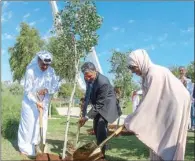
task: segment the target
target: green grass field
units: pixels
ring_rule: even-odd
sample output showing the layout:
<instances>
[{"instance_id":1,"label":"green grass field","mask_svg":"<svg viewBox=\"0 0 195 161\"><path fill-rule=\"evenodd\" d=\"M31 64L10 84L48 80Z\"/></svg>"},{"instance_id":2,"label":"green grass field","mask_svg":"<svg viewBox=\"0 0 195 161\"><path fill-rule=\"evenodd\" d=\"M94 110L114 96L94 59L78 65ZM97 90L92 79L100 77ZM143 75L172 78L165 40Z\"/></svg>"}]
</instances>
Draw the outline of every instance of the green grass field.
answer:
<instances>
[{"instance_id":1,"label":"green grass field","mask_svg":"<svg viewBox=\"0 0 195 161\"><path fill-rule=\"evenodd\" d=\"M112 139L108 142L109 146L109 149L106 154L107 154L107 159L110 161L119 161L140 160L144 160L148 159L149 153L148 148L142 143L134 136L120 136ZM48 125L48 132L47 137L48 151L49 153L60 154L62 153L64 136L64 132L66 119L58 116L58 119L50 119ZM17 150L17 140L9 140L2 138L1 141L1 160L19 160L26 159L21 156ZM189 131L188 136L186 152L185 160L194 160L194 142L195 136L194 138L194 133L190 132ZM92 122L89 121L81 129L80 139L81 143L80 145L90 142L95 139L95 137L87 134L86 130L92 127ZM70 123L69 136L69 140L73 142L76 136L77 124L76 125L77 119L72 118Z\"/></svg>"}]
</instances>

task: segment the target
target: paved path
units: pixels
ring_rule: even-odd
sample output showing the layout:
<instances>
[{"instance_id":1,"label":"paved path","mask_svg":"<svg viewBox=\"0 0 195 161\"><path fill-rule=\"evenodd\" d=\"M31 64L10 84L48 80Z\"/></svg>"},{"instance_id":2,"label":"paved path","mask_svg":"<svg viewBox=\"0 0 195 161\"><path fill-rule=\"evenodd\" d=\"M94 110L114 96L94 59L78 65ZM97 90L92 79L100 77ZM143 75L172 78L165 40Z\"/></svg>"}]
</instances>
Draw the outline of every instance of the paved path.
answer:
<instances>
[{"instance_id":1,"label":"paved path","mask_svg":"<svg viewBox=\"0 0 195 161\"><path fill-rule=\"evenodd\" d=\"M79 107L74 107L70 109L70 116L73 117L77 117L78 118L79 117L80 109ZM56 108L59 114L59 115L63 116L67 116L68 108L66 107L59 107L61 108ZM126 115L122 115L120 118L120 123L118 124L122 125L124 123L124 119L128 116ZM117 124L117 119L116 121L112 124ZM92 121L91 118L90 120ZM89 108L88 110L90 110Z\"/></svg>"}]
</instances>

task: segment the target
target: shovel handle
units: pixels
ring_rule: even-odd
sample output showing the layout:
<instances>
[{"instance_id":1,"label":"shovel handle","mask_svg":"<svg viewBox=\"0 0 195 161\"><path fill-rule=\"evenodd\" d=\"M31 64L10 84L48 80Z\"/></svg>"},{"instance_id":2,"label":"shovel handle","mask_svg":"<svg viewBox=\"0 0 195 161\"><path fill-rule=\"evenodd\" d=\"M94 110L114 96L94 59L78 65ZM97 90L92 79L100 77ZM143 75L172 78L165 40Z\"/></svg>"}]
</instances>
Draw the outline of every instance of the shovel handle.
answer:
<instances>
[{"instance_id":1,"label":"shovel handle","mask_svg":"<svg viewBox=\"0 0 195 161\"><path fill-rule=\"evenodd\" d=\"M43 116L43 109L41 108L39 108L39 120L40 128L43 128L43 120L42 122L43 118L42 120ZM43 102L43 100L45 96L44 94L44 97L42 99L40 98L38 92L36 94L37 99L42 102Z\"/></svg>"},{"instance_id":2,"label":"shovel handle","mask_svg":"<svg viewBox=\"0 0 195 161\"><path fill-rule=\"evenodd\" d=\"M42 120L43 116L43 109L41 108L39 108L39 120L40 128L43 128L43 118Z\"/></svg>"},{"instance_id":3,"label":"shovel handle","mask_svg":"<svg viewBox=\"0 0 195 161\"><path fill-rule=\"evenodd\" d=\"M106 142L112 138L114 136L118 135L125 127L125 125L123 125L120 127L108 137L98 146L101 148L102 148Z\"/></svg>"}]
</instances>

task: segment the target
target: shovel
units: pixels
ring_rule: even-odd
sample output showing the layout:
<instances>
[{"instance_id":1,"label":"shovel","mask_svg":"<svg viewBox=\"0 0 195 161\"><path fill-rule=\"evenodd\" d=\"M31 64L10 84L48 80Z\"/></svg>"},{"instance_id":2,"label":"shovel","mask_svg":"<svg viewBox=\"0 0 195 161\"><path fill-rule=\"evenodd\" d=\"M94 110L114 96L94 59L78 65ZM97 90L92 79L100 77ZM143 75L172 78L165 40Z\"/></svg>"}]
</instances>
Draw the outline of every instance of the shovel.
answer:
<instances>
[{"instance_id":1,"label":"shovel","mask_svg":"<svg viewBox=\"0 0 195 161\"><path fill-rule=\"evenodd\" d=\"M35 149L36 147L36 152L37 154L44 153L46 150L45 146L46 147L44 143L43 142L43 109L41 108L39 108L39 118L40 132L39 130L40 138L40 143L37 145L36 145ZM37 95L37 97L39 101L43 101L44 96L42 99L38 96L38 92Z\"/></svg>"},{"instance_id":2,"label":"shovel","mask_svg":"<svg viewBox=\"0 0 195 161\"><path fill-rule=\"evenodd\" d=\"M124 125L120 127L113 133L107 138L98 146L97 146L95 142L92 142L84 145L76 150L73 154L73 160L76 161L96 161L96 160L101 158L102 157L103 157L102 151L101 150L102 148L106 143L108 141L113 137L116 135L117 135L122 131L125 126Z\"/></svg>"},{"instance_id":3,"label":"shovel","mask_svg":"<svg viewBox=\"0 0 195 161\"><path fill-rule=\"evenodd\" d=\"M43 115L43 109L40 108L39 111L39 118L40 132L39 131L40 135L40 141L38 145L36 145L36 153L39 154L45 153L46 149L45 151L46 148L44 147L46 147L44 143L43 142L43 123L42 119Z\"/></svg>"},{"instance_id":4,"label":"shovel","mask_svg":"<svg viewBox=\"0 0 195 161\"><path fill-rule=\"evenodd\" d=\"M43 153L44 152L45 146L45 144L43 142L43 123L42 119L43 115L43 109L40 109L40 117L39 115L40 123L40 149Z\"/></svg>"}]
</instances>

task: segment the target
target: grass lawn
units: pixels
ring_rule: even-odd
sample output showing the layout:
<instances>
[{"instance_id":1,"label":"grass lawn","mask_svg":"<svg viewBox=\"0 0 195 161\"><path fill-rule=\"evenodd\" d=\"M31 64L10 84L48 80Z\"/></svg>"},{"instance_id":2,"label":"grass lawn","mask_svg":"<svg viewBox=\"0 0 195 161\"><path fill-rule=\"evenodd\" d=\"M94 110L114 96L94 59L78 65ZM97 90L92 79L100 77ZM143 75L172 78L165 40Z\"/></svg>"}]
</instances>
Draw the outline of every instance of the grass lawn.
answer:
<instances>
[{"instance_id":1,"label":"grass lawn","mask_svg":"<svg viewBox=\"0 0 195 161\"><path fill-rule=\"evenodd\" d=\"M121 136L111 139L109 142L109 149L106 154L107 154L107 159L110 161L118 161L141 160L145 160L149 157L149 152L146 146L139 141L135 136ZM61 117L58 118L60 119L50 119L49 122L47 138L48 150L49 153L53 153L60 154L62 153L63 146L64 134L65 123L66 119ZM17 160L26 159L21 156L17 150L17 141L15 140L7 140L3 138L1 140L1 160ZM185 160L194 160L194 142L195 136L194 138L194 133L190 132L188 134L188 138L186 152ZM86 129L88 129L92 127L92 122L88 121L85 125L85 126L81 128L81 132L80 137L81 145L96 139L94 136L87 135ZM69 132L69 137L70 141L74 141L75 135L77 129L77 125L76 123L77 119L72 118L71 120Z\"/></svg>"}]
</instances>

